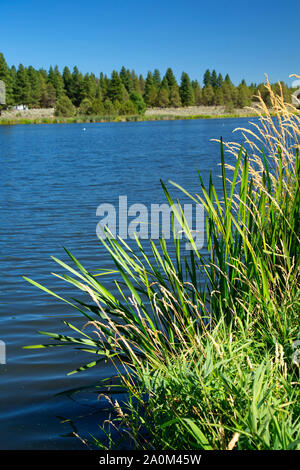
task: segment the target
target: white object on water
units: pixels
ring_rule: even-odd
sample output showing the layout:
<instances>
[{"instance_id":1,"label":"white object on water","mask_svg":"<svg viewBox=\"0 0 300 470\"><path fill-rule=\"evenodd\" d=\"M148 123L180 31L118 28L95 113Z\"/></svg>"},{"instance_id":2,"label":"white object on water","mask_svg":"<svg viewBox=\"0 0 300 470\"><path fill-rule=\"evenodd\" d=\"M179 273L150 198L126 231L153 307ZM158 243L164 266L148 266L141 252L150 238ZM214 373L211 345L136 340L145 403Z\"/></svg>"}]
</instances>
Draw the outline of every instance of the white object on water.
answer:
<instances>
[{"instance_id":1,"label":"white object on water","mask_svg":"<svg viewBox=\"0 0 300 470\"><path fill-rule=\"evenodd\" d=\"M81 129L84 131L86 131L86 128Z\"/></svg>"}]
</instances>

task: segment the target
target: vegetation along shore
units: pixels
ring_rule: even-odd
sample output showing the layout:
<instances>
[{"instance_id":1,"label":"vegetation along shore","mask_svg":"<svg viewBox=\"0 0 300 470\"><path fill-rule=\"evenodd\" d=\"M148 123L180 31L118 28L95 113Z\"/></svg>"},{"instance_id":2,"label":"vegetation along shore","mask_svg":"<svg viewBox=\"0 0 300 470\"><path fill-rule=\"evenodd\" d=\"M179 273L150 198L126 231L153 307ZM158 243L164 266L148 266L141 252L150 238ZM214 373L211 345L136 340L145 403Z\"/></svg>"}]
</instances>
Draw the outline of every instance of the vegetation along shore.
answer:
<instances>
[{"instance_id":1,"label":"vegetation along shore","mask_svg":"<svg viewBox=\"0 0 300 470\"><path fill-rule=\"evenodd\" d=\"M184 115L176 114L145 114L109 116L91 116L61 117L24 117L20 116L12 118L10 117L0 117L0 125L31 124L60 124L83 123L123 122L136 122L166 120L182 120L227 118L250 117L254 117L258 115L251 110L246 113L241 114L237 113L227 114L182 114Z\"/></svg>"},{"instance_id":2,"label":"vegetation along shore","mask_svg":"<svg viewBox=\"0 0 300 470\"><path fill-rule=\"evenodd\" d=\"M127 69L123 66L120 71L112 71L111 76L101 73L98 77L91 73L82 74L75 65L72 72L66 66L61 73L57 66L38 70L31 66L27 67L23 65L8 67L4 55L0 52L0 78L6 85L6 105L0 105L0 124L14 124L76 122L131 121L165 119L184 119L251 116L254 112L246 108L258 106L258 93L269 108L271 104L270 93L263 83L257 84L246 84L245 80L235 87L227 73L223 78L221 73L207 69L201 80L191 79L186 72L182 72L179 84L171 68L167 69L164 75L157 69L148 72L145 77L141 74L137 75L134 70ZM270 89L277 93L282 92L285 102L290 103L293 90L283 82L272 84Z\"/></svg>"},{"instance_id":3,"label":"vegetation along shore","mask_svg":"<svg viewBox=\"0 0 300 470\"><path fill-rule=\"evenodd\" d=\"M216 184L211 177L206 188L199 173L199 193L194 194L172 182L196 203L204 206L206 214L206 250L197 250L181 204L174 206L171 192L161 183L168 203L174 207L174 215L194 250L184 252L174 230L171 248L162 237L158 244L149 240L150 254L138 238L134 250L122 239L109 238L101 240L115 266L114 270L100 266L98 271L91 272L67 250L69 264L54 258L60 270L64 268L65 274L55 275L73 287L74 295L66 299L33 280L25 279L82 315L82 328L64 321L63 329L69 328L70 334L63 334L57 325L57 332L40 332L48 338L46 345L28 346L34 348L53 346L77 348L91 358L72 373L81 372L108 362L114 366L117 380L101 379L94 389L106 401L111 410L111 416L97 433L84 442L89 448L107 449L114 448L189 450L289 450L300 449L299 344L300 290L299 286L300 232L300 117L294 108L285 103L283 91L276 94L268 81L266 86L275 118L271 114L263 98L259 96L259 120L241 130L245 139L244 145L220 141L220 155L222 184ZM114 275L116 290L106 290L105 277ZM226 160L227 151L236 157L235 163L229 165ZM113 439L112 430L118 430L117 438Z\"/></svg>"}]
</instances>

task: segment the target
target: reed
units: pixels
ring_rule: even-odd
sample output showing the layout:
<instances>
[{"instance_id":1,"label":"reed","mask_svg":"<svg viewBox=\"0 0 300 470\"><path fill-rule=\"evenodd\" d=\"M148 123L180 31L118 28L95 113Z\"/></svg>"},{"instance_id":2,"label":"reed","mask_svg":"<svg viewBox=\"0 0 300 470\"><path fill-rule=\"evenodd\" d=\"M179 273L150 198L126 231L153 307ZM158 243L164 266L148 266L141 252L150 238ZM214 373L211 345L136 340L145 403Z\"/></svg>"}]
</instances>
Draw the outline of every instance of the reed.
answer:
<instances>
[{"instance_id":1,"label":"reed","mask_svg":"<svg viewBox=\"0 0 300 470\"><path fill-rule=\"evenodd\" d=\"M67 271L58 277L85 294L77 299L65 299L32 280L27 280L80 312L86 320L81 330L65 321L67 326L76 331L75 336L41 332L52 339L51 346L73 346L94 355L94 360L72 372L77 372L109 360L115 364L123 387L129 394L129 400L122 407L115 402L116 417L113 425L119 422L120 432L138 448L173 449L299 449L300 430L298 397L299 369L297 362L292 360L293 345L299 336L299 155L300 118L293 107L284 103L282 93L276 96L267 80L266 85L272 102L274 117L259 96L258 122L253 122L250 129L241 129L245 142L241 147L232 142L220 143L222 186L222 194L218 195L211 176L206 188L199 173L200 193L194 195L172 182L197 204L202 204L206 211L207 254L198 250L180 204L174 214L193 248L188 255L184 252L173 228L174 259L166 242L162 237L158 246L151 240L151 257L137 238L135 251L121 239L109 238L101 241L115 264L116 294L106 289L100 278L113 274L111 269L92 274L66 249L71 264L52 258ZM236 156L236 164L230 167L226 162L226 151ZM175 203L163 182L163 189L170 206ZM96 445L101 446L100 439L95 439Z\"/></svg>"}]
</instances>

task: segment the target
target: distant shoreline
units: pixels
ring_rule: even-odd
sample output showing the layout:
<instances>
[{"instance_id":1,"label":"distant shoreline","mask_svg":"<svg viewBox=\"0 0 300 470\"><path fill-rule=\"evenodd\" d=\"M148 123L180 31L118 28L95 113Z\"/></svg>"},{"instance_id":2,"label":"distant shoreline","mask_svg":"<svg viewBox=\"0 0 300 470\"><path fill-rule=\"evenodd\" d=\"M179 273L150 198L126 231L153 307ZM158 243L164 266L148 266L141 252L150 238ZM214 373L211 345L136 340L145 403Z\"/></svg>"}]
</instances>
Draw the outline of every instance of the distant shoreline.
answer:
<instances>
[{"instance_id":1,"label":"distant shoreline","mask_svg":"<svg viewBox=\"0 0 300 470\"><path fill-rule=\"evenodd\" d=\"M234 114L204 115L206 114L194 115L152 115L148 116L144 115L122 116L88 117L64 117L42 118L21 118L9 119L0 117L0 125L23 125L36 124L34 125L43 124L60 124L87 123L126 122L147 122L160 121L183 120L213 119L237 118L256 117L257 115L253 113L245 114L238 114L232 113Z\"/></svg>"},{"instance_id":2,"label":"distant shoreline","mask_svg":"<svg viewBox=\"0 0 300 470\"><path fill-rule=\"evenodd\" d=\"M0 117L0 125L31 124L60 124L83 123L128 122L140 122L168 120L185 120L206 119L249 118L257 116L254 107L250 108L235 109L230 112L223 106L189 106L191 107L171 108L148 108L144 115L127 115L121 116L117 115L105 116L101 115L81 116L79 115L70 117L54 116L54 108L38 109L32 109L20 111L14 110L8 111L4 111Z\"/></svg>"}]
</instances>

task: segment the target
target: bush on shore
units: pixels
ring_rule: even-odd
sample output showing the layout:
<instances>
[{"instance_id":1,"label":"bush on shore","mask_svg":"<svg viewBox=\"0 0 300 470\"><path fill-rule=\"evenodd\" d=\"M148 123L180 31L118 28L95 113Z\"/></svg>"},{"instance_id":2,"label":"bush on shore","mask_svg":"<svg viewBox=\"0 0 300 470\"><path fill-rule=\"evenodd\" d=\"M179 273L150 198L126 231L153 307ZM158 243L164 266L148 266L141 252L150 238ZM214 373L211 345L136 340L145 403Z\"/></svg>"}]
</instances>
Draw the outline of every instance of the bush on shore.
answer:
<instances>
[{"instance_id":1,"label":"bush on shore","mask_svg":"<svg viewBox=\"0 0 300 470\"><path fill-rule=\"evenodd\" d=\"M66 95L62 95L57 101L55 111L55 115L58 116L70 117L75 115L75 108L71 101Z\"/></svg>"}]
</instances>

